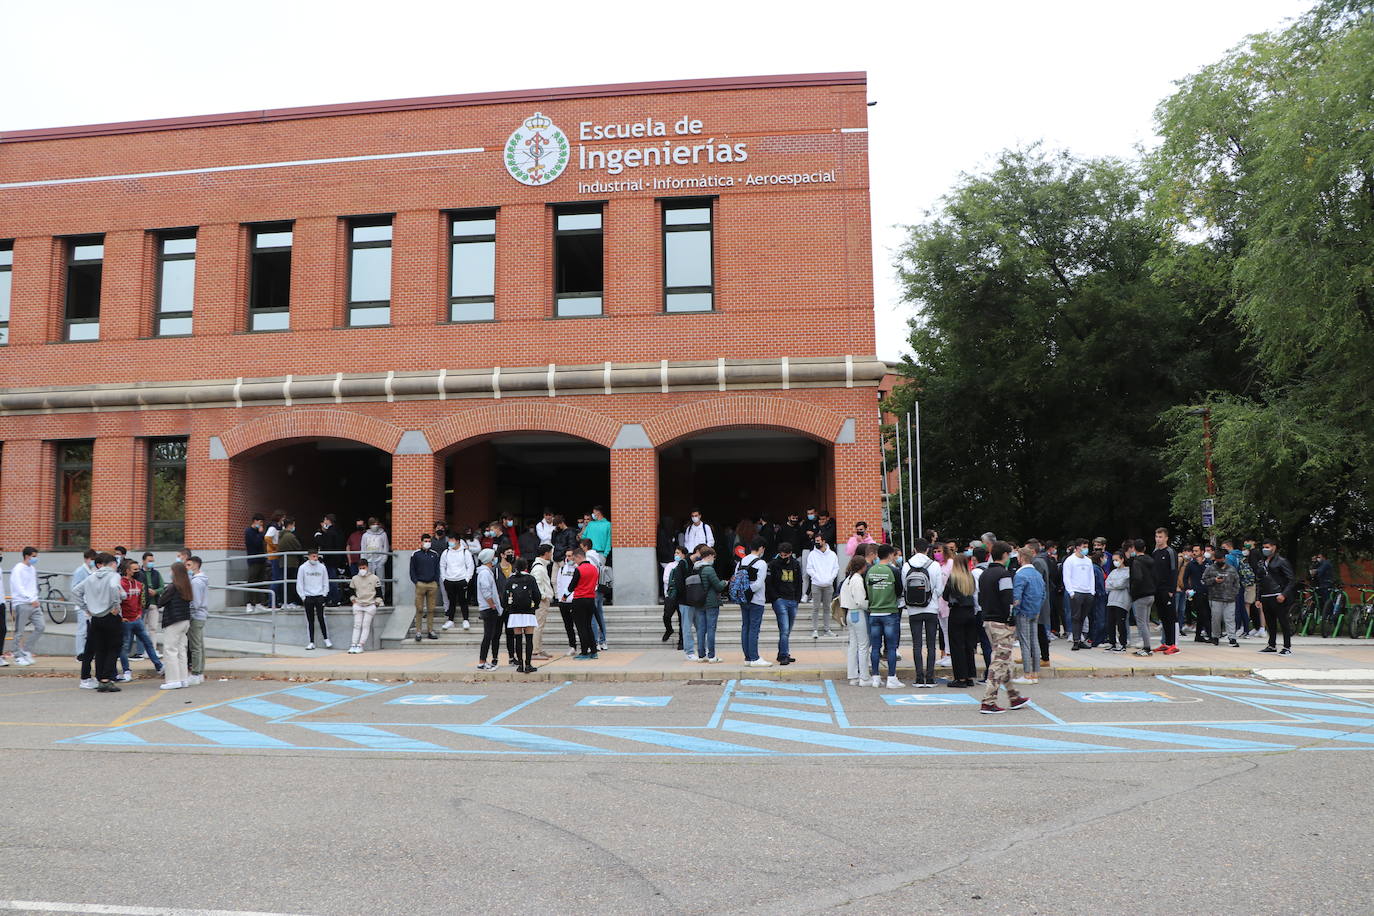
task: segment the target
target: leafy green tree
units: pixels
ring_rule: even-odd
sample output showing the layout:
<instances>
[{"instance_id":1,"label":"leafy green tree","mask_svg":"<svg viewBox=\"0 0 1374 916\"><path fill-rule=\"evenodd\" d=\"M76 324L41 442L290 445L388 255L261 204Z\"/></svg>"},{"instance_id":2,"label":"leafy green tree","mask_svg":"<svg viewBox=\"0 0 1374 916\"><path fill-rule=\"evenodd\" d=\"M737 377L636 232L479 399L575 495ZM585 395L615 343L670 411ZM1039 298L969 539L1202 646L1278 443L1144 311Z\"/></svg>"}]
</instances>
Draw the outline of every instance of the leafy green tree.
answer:
<instances>
[{"instance_id":1,"label":"leafy green tree","mask_svg":"<svg viewBox=\"0 0 1374 916\"><path fill-rule=\"evenodd\" d=\"M1157 261L1159 276L1197 276L1192 265L1200 248L1212 253L1208 277L1256 355L1252 385L1211 392L1189 406L1211 410L1221 529L1235 531L1271 530L1293 551L1311 547L1366 551L1374 544L1374 511L1368 495L1374 464L1374 241L1374 5L1366 0L1325 0L1285 29L1251 38L1217 62L1185 80L1156 112L1162 143L1148 160L1153 210L1170 238L1190 239L1170 246ZM1185 408L1166 414L1171 437L1165 453L1177 513L1191 512L1204 491L1200 418Z\"/></svg>"},{"instance_id":2,"label":"leafy green tree","mask_svg":"<svg viewBox=\"0 0 1374 916\"><path fill-rule=\"evenodd\" d=\"M943 532L971 536L988 529L1005 536L1141 535L1169 519L1170 494L1159 453L1165 436L1158 422L1161 412L1215 386L1231 386L1241 369L1239 337L1229 322L1189 303L1187 284L1206 285L1197 271L1179 271L1177 280L1155 276L1149 266L1164 242L1159 228L1145 213L1141 178L1133 164L1113 159L1084 160L1034 147L1003 152L985 174L965 175L926 222L912 227L897 264L907 299L920 307L909 336L912 352L902 369L914 382L895 391L888 407L904 414L919 395L923 425L924 519Z\"/></svg>"}]
</instances>

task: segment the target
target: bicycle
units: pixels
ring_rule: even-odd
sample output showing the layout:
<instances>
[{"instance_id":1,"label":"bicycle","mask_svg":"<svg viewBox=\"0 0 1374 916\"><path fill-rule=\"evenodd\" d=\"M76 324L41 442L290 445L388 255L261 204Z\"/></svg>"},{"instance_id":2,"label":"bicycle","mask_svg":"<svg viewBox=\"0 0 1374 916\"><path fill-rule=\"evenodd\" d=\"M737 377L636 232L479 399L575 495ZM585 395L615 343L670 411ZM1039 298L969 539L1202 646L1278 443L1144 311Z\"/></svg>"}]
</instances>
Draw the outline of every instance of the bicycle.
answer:
<instances>
[{"instance_id":1,"label":"bicycle","mask_svg":"<svg viewBox=\"0 0 1374 916\"><path fill-rule=\"evenodd\" d=\"M66 622L69 612L69 606L65 594L50 582L59 575L50 573L37 576L41 587L40 604L54 624L61 624Z\"/></svg>"},{"instance_id":2,"label":"bicycle","mask_svg":"<svg viewBox=\"0 0 1374 916\"><path fill-rule=\"evenodd\" d=\"M1297 599L1292 604L1289 610L1291 626L1297 635L1306 636L1311 632L1315 632L1320 626L1320 609L1317 602L1315 590L1308 586L1299 586Z\"/></svg>"},{"instance_id":3,"label":"bicycle","mask_svg":"<svg viewBox=\"0 0 1374 916\"><path fill-rule=\"evenodd\" d=\"M1333 590L1331 597L1321 615L1320 628L1320 635L1324 638L1330 638L1339 634L1346 617L1347 597L1343 588L1338 588Z\"/></svg>"},{"instance_id":4,"label":"bicycle","mask_svg":"<svg viewBox=\"0 0 1374 916\"><path fill-rule=\"evenodd\" d=\"M1358 605L1350 608L1349 613L1350 622L1349 626L1351 638L1370 639L1374 634L1374 586L1359 586L1360 597Z\"/></svg>"}]
</instances>

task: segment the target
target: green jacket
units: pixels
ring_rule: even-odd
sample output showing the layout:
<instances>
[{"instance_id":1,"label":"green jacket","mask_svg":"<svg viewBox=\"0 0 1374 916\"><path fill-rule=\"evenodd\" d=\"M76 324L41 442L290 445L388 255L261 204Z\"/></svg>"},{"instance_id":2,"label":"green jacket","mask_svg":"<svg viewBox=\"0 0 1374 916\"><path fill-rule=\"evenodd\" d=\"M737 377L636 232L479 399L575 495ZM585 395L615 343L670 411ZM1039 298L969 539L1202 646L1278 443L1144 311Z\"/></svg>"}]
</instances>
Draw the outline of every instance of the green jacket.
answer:
<instances>
[{"instance_id":1,"label":"green jacket","mask_svg":"<svg viewBox=\"0 0 1374 916\"><path fill-rule=\"evenodd\" d=\"M898 613L897 574L893 567L884 563L876 563L865 572L865 581L869 598L869 615L882 615Z\"/></svg>"},{"instance_id":2,"label":"green jacket","mask_svg":"<svg viewBox=\"0 0 1374 916\"><path fill-rule=\"evenodd\" d=\"M279 535L276 543L279 550L283 552L290 551L295 552L303 549L300 540L294 531L282 530ZM304 561L305 557L297 555L284 556L284 570L292 578L300 564Z\"/></svg>"},{"instance_id":3,"label":"green jacket","mask_svg":"<svg viewBox=\"0 0 1374 916\"><path fill-rule=\"evenodd\" d=\"M721 581L710 561L697 566L705 593L705 602L703 606L707 608L720 608L722 595L728 590L728 583Z\"/></svg>"}]
</instances>

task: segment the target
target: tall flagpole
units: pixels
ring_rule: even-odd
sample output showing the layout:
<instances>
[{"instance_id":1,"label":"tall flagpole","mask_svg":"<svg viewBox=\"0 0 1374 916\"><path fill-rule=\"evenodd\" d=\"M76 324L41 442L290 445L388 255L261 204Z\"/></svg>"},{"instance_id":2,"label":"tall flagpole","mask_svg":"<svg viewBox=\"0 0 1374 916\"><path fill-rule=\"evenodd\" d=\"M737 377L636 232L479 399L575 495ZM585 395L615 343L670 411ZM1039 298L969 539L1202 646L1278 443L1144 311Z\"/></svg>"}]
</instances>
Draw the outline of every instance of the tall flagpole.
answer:
<instances>
[{"instance_id":1,"label":"tall flagpole","mask_svg":"<svg viewBox=\"0 0 1374 916\"><path fill-rule=\"evenodd\" d=\"M906 493L911 505L908 515L908 522L912 530L910 542L913 546L917 538L922 537L922 531L917 525L917 509L915 505L914 492L916 468L912 461L911 412L906 415L907 457L909 468Z\"/></svg>"},{"instance_id":2,"label":"tall flagpole","mask_svg":"<svg viewBox=\"0 0 1374 916\"><path fill-rule=\"evenodd\" d=\"M915 508L918 531L924 534L923 519L923 507L920 458L921 452L921 433L919 409L919 401L915 401L914 405L915 431L915 448L914 452L915 470L915 481L916 493ZM910 433L910 426L907 431Z\"/></svg>"}]
</instances>

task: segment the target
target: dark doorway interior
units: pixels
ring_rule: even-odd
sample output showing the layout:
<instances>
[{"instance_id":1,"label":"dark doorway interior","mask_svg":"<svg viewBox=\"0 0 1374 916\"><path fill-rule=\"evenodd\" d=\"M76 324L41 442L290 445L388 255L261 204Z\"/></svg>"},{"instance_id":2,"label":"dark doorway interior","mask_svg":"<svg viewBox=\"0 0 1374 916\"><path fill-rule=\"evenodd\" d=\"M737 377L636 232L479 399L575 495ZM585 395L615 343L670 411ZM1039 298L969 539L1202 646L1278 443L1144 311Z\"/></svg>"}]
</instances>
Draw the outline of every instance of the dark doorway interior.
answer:
<instances>
[{"instance_id":1,"label":"dark doorway interior","mask_svg":"<svg viewBox=\"0 0 1374 916\"><path fill-rule=\"evenodd\" d=\"M327 513L335 513L344 531L351 531L356 518L379 517L389 528L392 478L391 456L381 450L347 440L322 439L288 444L243 460L240 470L241 498L247 503L246 510L268 513L281 509L297 519L303 542L315 531L318 521Z\"/></svg>"},{"instance_id":2,"label":"dark doorway interior","mask_svg":"<svg viewBox=\"0 0 1374 916\"><path fill-rule=\"evenodd\" d=\"M733 528L742 518L757 519L761 512L777 522L791 512L803 512L809 504L828 509L829 493L826 477L828 449L813 439L780 431L736 429L709 432L678 441L659 453L660 513L670 516L679 527L684 524L692 508L699 508L717 533Z\"/></svg>"},{"instance_id":3,"label":"dark doorway interior","mask_svg":"<svg viewBox=\"0 0 1374 916\"><path fill-rule=\"evenodd\" d=\"M550 433L501 435L454 451L445 461L445 487L450 523L461 527L476 526L506 512L513 512L521 523L540 517L545 506L568 518L570 523L594 505L603 505L609 518L615 519L610 502L610 468L609 449L575 437Z\"/></svg>"}]
</instances>

